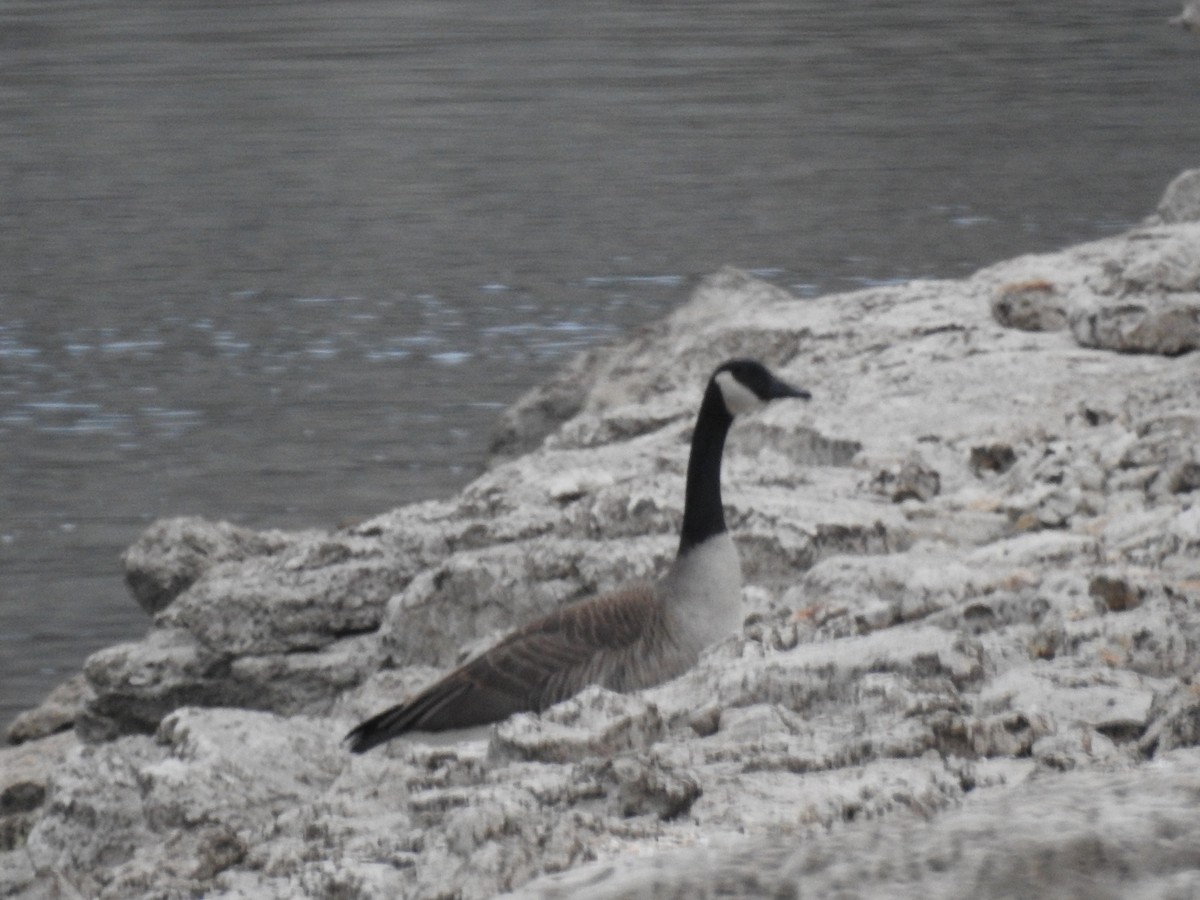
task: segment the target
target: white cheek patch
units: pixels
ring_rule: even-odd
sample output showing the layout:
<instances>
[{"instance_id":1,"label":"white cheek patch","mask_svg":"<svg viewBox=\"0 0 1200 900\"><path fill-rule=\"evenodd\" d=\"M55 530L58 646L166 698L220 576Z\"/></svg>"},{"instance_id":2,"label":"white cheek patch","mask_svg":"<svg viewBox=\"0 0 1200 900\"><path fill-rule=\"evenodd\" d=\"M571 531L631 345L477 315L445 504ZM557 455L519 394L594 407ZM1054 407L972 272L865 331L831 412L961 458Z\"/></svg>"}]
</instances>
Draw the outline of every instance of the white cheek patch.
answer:
<instances>
[{"instance_id":1,"label":"white cheek patch","mask_svg":"<svg viewBox=\"0 0 1200 900\"><path fill-rule=\"evenodd\" d=\"M736 416L751 412L766 404L756 394L740 382L729 371L724 371L717 374L715 379L721 391L725 406L731 415Z\"/></svg>"}]
</instances>

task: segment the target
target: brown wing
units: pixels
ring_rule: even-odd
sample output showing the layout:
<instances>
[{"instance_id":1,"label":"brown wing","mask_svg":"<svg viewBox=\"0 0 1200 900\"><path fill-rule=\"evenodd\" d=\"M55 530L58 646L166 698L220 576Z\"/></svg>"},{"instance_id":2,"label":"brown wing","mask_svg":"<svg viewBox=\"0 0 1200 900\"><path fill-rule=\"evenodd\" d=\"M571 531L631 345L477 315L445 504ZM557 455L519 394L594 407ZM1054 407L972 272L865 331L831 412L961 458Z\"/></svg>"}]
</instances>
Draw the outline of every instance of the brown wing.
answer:
<instances>
[{"instance_id":1,"label":"brown wing","mask_svg":"<svg viewBox=\"0 0 1200 900\"><path fill-rule=\"evenodd\" d=\"M574 694L586 686L615 676L619 683L620 667L628 661L626 651L662 632L662 609L650 585L638 585L565 607L519 628L480 656L458 668L410 700L361 723L347 735L351 751L362 752L407 731L441 731L495 722L521 711L539 711Z\"/></svg>"}]
</instances>

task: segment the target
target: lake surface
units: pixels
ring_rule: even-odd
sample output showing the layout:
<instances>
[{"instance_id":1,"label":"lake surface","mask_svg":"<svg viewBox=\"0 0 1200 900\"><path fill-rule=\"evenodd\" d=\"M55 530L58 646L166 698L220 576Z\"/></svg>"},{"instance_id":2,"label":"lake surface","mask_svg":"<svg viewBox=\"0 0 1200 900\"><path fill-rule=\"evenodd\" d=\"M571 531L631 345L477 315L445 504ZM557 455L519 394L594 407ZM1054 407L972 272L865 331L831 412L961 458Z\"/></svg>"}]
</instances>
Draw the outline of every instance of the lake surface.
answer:
<instances>
[{"instance_id":1,"label":"lake surface","mask_svg":"<svg viewBox=\"0 0 1200 900\"><path fill-rule=\"evenodd\" d=\"M733 263L807 296L918 276L956 276L1009 256L1108 235L1148 214L1170 177L1200 161L1200 42L1164 24L1177 5L1139 0L967 2L664 2L495 3L482 0L237 2L8 0L0 11L0 727L78 667L93 649L143 634L148 621L125 593L117 556L155 517L192 513L258 527L324 526L455 490L480 470L497 411L578 351L669 312L704 274Z\"/></svg>"}]
</instances>

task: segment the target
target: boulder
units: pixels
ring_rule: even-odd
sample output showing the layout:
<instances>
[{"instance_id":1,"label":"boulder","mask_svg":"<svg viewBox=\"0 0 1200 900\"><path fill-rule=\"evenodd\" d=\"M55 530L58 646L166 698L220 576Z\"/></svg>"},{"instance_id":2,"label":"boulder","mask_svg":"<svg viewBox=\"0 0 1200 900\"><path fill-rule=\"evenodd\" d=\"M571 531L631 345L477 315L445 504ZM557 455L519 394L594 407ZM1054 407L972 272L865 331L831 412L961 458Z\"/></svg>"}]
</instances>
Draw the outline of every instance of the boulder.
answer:
<instances>
[{"instance_id":1,"label":"boulder","mask_svg":"<svg viewBox=\"0 0 1200 900\"><path fill-rule=\"evenodd\" d=\"M178 517L159 520L152 525L122 555L126 583L135 600L151 615L161 611L211 567L219 563L273 554L295 539L281 532L257 532L224 522L210 522L198 517Z\"/></svg>"},{"instance_id":2,"label":"boulder","mask_svg":"<svg viewBox=\"0 0 1200 900\"><path fill-rule=\"evenodd\" d=\"M1152 222L1171 224L1185 222L1200 222L1200 169L1191 169L1183 172L1170 182L1160 200L1155 214L1152 218ZM1183 26L1188 30L1200 32L1200 3L1190 0L1183 12L1173 23Z\"/></svg>"},{"instance_id":3,"label":"boulder","mask_svg":"<svg viewBox=\"0 0 1200 900\"><path fill-rule=\"evenodd\" d=\"M9 743L18 744L72 729L91 693L84 675L80 673L55 686L39 706L19 714L8 728L6 736Z\"/></svg>"},{"instance_id":4,"label":"boulder","mask_svg":"<svg viewBox=\"0 0 1200 900\"><path fill-rule=\"evenodd\" d=\"M1071 318L1071 331L1081 346L1113 350L1130 353L1157 353L1173 357L1200 348L1200 303L1149 302L1129 303L1113 306L1106 305L1077 311Z\"/></svg>"},{"instance_id":5,"label":"boulder","mask_svg":"<svg viewBox=\"0 0 1200 900\"><path fill-rule=\"evenodd\" d=\"M993 316L1000 325L1026 331L1054 331L1067 327L1067 311L1053 284L1043 280L1034 280L1004 285L993 298L991 306Z\"/></svg>"}]
</instances>

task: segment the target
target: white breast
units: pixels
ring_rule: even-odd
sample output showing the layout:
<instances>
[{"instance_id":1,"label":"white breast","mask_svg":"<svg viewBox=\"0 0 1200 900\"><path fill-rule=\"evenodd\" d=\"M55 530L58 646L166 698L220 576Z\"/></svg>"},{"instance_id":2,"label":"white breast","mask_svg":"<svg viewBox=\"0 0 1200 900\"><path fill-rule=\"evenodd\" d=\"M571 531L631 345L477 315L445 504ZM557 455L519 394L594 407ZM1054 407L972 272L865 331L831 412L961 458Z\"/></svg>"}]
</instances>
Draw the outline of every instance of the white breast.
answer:
<instances>
[{"instance_id":1,"label":"white breast","mask_svg":"<svg viewBox=\"0 0 1200 900\"><path fill-rule=\"evenodd\" d=\"M726 531L692 548L677 559L664 579L660 589L670 617L672 634L676 641L690 653L695 653L741 628L743 620L740 562L733 541Z\"/></svg>"}]
</instances>

